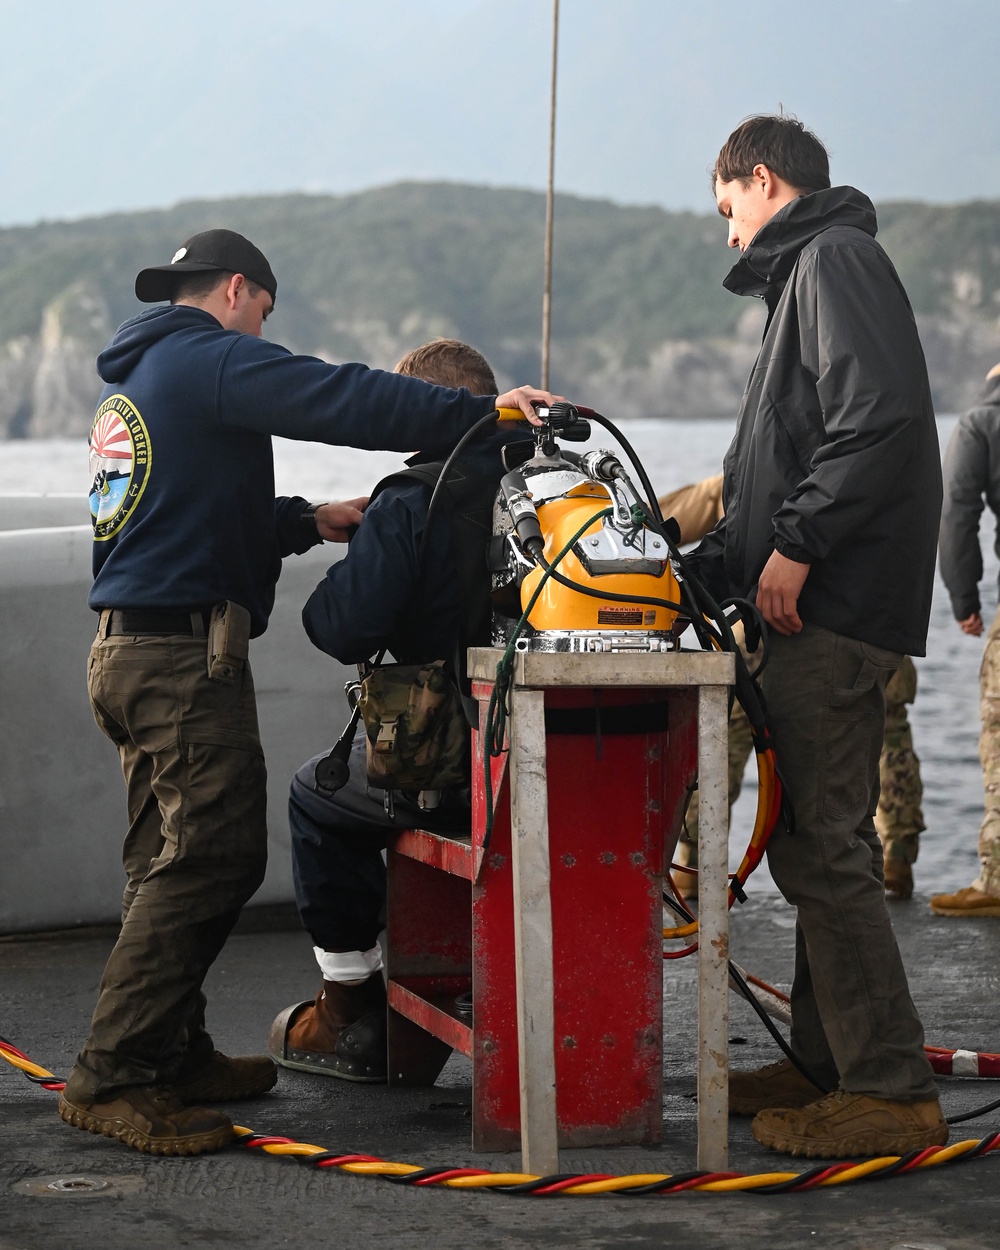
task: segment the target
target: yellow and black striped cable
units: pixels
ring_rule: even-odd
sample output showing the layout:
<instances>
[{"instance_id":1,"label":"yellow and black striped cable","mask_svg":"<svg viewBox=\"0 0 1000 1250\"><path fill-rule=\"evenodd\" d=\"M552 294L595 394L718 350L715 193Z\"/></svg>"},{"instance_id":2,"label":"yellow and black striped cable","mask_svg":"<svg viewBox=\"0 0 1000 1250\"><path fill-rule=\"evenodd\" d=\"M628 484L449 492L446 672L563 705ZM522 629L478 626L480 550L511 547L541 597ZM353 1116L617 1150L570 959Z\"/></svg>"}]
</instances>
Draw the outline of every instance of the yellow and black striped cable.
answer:
<instances>
[{"instance_id":1,"label":"yellow and black striped cable","mask_svg":"<svg viewBox=\"0 0 1000 1250\"><path fill-rule=\"evenodd\" d=\"M249 1149L258 1149L272 1155L292 1158L319 1169L334 1168L345 1173L378 1178L415 1187L439 1186L458 1190L487 1189L501 1194L537 1197L614 1195L637 1196L665 1196L688 1192L711 1193L745 1192L760 1195L794 1193L910 1174L954 1163L976 1159L1000 1149L1000 1132L944 1147L930 1147L901 1156L889 1156L857 1162L823 1164L802 1172L771 1172L755 1174L699 1171L677 1174L565 1174L546 1176L472 1168L424 1168L357 1153L340 1153L282 1136L261 1135L244 1126L234 1126L238 1144ZM0 1038L0 1056L42 1087L56 1092L65 1084L6 1040Z\"/></svg>"}]
</instances>

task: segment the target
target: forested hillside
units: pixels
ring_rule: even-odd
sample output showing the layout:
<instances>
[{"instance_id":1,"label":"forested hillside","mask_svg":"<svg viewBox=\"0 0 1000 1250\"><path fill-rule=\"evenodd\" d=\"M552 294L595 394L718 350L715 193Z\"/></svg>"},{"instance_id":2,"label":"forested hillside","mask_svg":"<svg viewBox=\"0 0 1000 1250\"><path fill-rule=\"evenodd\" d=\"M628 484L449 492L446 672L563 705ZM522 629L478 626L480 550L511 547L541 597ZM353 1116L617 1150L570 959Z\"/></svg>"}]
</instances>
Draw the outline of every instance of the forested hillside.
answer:
<instances>
[{"instance_id":1,"label":"forested hillside","mask_svg":"<svg viewBox=\"0 0 1000 1250\"><path fill-rule=\"evenodd\" d=\"M131 280L142 265L167 261L184 237L221 224L245 232L266 252L279 279L278 304L267 333L295 350L390 367L403 351L435 335L453 334L475 343L491 358L505 383L538 380L544 198L536 193L441 184L404 184L344 197L301 195L180 204L173 209L0 230L0 436L25 437L85 433L99 387L92 360L117 324L138 311ZM733 416L759 341L762 308L724 292L720 282L735 257L725 247L724 225L714 213L680 214L563 196L557 200L553 330L553 387L618 416ZM1000 358L1000 203L945 207L898 203L880 206L880 239L897 265L917 312L939 411L955 411L971 401L987 369Z\"/></svg>"}]
</instances>

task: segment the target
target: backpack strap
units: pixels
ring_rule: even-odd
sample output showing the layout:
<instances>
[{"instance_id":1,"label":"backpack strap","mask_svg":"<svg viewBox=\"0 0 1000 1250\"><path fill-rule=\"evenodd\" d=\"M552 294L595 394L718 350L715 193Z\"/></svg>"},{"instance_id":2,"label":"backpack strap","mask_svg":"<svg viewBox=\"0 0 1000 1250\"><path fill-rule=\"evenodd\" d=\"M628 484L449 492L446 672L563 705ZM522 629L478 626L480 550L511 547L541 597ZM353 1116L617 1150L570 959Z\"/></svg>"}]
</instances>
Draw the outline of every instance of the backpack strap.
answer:
<instances>
[{"instance_id":1,"label":"backpack strap","mask_svg":"<svg viewBox=\"0 0 1000 1250\"><path fill-rule=\"evenodd\" d=\"M454 463L437 494L452 522L451 535L458 576L460 611L458 649L463 661L455 670L465 680L464 650L466 646L488 641L491 613L490 597L491 581L487 557L493 522L493 505L501 472L495 476L470 473L460 463ZM372 500L389 485L417 481L427 486L433 495L445 463L440 461L415 465L392 474L380 481L372 491Z\"/></svg>"},{"instance_id":2,"label":"backpack strap","mask_svg":"<svg viewBox=\"0 0 1000 1250\"><path fill-rule=\"evenodd\" d=\"M452 523L451 536L456 559L460 601L459 630L452 663L456 686L468 724L473 728L479 728L479 704L469 696L464 650L468 644L488 641L491 609L490 595L491 581L487 555L493 524L493 506L500 477L471 474L454 463L437 496L443 496ZM334 793L344 785L349 773L349 758L360 717L360 706L356 706L346 729L331 751L316 764L316 784L327 793ZM416 481L426 484L433 498L445 461L410 466L384 478L372 489L371 500L391 484L405 484ZM389 717L380 730L380 744L383 750L391 749L395 740L397 717ZM381 666L386 650L384 645L374 660L374 668ZM391 810L392 790L386 789L387 810ZM425 535L433 518L428 513ZM422 558L427 544L422 542L420 550Z\"/></svg>"}]
</instances>

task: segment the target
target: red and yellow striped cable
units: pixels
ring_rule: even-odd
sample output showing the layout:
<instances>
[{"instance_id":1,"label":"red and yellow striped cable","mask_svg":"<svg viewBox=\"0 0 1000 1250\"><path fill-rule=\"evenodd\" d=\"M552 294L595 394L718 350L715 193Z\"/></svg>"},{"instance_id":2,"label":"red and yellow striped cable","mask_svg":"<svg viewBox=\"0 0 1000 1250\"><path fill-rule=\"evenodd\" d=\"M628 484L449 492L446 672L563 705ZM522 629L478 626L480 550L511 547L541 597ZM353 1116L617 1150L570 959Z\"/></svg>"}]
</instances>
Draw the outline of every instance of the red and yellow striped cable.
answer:
<instances>
[{"instance_id":1,"label":"red and yellow striped cable","mask_svg":"<svg viewBox=\"0 0 1000 1250\"><path fill-rule=\"evenodd\" d=\"M543 1177L519 1172L492 1172L484 1169L446 1167L424 1168L357 1153L339 1153L281 1136L258 1134L244 1126L234 1126L238 1144L249 1149L258 1149L275 1156L292 1158L322 1169L331 1168L358 1176L373 1176L395 1183L424 1187L432 1185L461 1190L484 1188L507 1194L542 1197L620 1194L635 1196L666 1196L683 1192L776 1194L792 1193L902 1175L944 1165L979 1158L1000 1149L1000 1132L944 1147L931 1147L902 1156L889 1156L858 1162L825 1163L803 1172L770 1172L757 1174L697 1172L682 1174L645 1173L616 1176L605 1174L575 1174ZM6 1040L0 1038L0 1056L44 1088L58 1092L65 1084Z\"/></svg>"}]
</instances>

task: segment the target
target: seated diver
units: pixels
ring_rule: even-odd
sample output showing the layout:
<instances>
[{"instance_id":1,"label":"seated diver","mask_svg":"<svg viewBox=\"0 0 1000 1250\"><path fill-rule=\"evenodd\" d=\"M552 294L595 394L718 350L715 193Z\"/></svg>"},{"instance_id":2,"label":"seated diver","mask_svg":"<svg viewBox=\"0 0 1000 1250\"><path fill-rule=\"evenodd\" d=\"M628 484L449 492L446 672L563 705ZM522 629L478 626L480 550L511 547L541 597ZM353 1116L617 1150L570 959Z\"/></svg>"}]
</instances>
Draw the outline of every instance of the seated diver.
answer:
<instances>
[{"instance_id":1,"label":"seated diver","mask_svg":"<svg viewBox=\"0 0 1000 1250\"><path fill-rule=\"evenodd\" d=\"M386 883L382 853L390 830L418 826L444 835L469 833L469 789L444 791L438 807L422 811L413 796L394 791L392 805L385 803L385 792L368 784L363 725L351 749L349 781L333 794L323 790L316 782L317 756L302 765L291 784L289 810L296 900L302 923L312 938L323 982L315 1000L291 1006L277 1016L270 1033L269 1052L279 1066L377 1084L386 1080L386 994L378 935L384 923ZM424 568L418 557L431 495L430 484L416 475L395 475L378 486L345 558L333 566L305 604L302 621L313 644L347 665L369 659L385 645L399 664L453 658L457 648L489 642L489 578L485 556L494 498L503 469L501 447L515 435L498 431L473 440L454 463L462 482L433 519ZM491 367L476 350L455 340L437 340L406 355L395 370L442 386L465 387L477 394L497 393ZM462 569L482 567L481 584L463 584ZM418 467L444 458L417 453L406 464Z\"/></svg>"}]
</instances>

